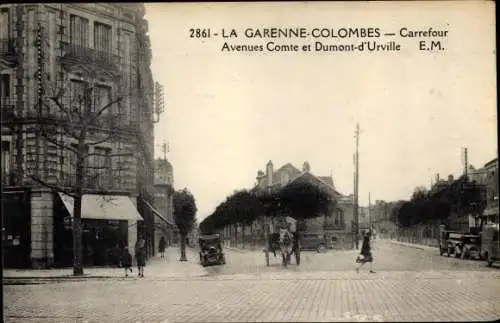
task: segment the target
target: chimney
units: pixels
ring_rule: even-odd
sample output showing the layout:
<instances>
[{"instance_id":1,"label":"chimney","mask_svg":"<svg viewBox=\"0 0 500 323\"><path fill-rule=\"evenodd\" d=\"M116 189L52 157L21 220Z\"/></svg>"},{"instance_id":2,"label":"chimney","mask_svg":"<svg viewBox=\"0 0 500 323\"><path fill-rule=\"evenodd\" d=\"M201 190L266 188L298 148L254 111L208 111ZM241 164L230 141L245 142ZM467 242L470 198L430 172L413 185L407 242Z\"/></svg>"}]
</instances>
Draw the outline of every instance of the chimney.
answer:
<instances>
[{"instance_id":1,"label":"chimney","mask_svg":"<svg viewBox=\"0 0 500 323\"><path fill-rule=\"evenodd\" d=\"M309 172L310 170L310 166L309 162L305 161L303 164L302 171L305 172Z\"/></svg>"},{"instance_id":2,"label":"chimney","mask_svg":"<svg viewBox=\"0 0 500 323\"><path fill-rule=\"evenodd\" d=\"M454 181L454 176L450 174L449 176L448 174L448 182L451 183Z\"/></svg>"},{"instance_id":3,"label":"chimney","mask_svg":"<svg viewBox=\"0 0 500 323\"><path fill-rule=\"evenodd\" d=\"M267 183L268 187L272 186L273 180L273 164L271 160L267 163L266 170Z\"/></svg>"}]
</instances>

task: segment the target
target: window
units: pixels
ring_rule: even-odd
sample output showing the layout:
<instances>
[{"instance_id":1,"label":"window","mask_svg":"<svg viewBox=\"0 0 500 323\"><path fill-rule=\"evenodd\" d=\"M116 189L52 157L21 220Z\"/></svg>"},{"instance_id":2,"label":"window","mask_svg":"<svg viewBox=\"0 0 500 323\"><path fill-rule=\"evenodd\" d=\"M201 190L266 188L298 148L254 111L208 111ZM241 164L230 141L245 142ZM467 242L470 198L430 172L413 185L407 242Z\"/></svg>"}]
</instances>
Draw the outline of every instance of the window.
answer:
<instances>
[{"instance_id":1,"label":"window","mask_svg":"<svg viewBox=\"0 0 500 323\"><path fill-rule=\"evenodd\" d=\"M81 81L77 80L71 80L70 83L70 104L71 110L72 112L77 113L84 111L84 99L85 83Z\"/></svg>"},{"instance_id":2,"label":"window","mask_svg":"<svg viewBox=\"0 0 500 323\"><path fill-rule=\"evenodd\" d=\"M8 74L1 74L0 79L0 98L2 99L10 97L10 75Z\"/></svg>"},{"instance_id":3,"label":"window","mask_svg":"<svg viewBox=\"0 0 500 323\"><path fill-rule=\"evenodd\" d=\"M2 178L5 185L9 182L8 180L10 176L10 166L11 152L10 141L2 141L2 147L1 145L2 151L1 159L2 169Z\"/></svg>"},{"instance_id":4,"label":"window","mask_svg":"<svg viewBox=\"0 0 500 323\"><path fill-rule=\"evenodd\" d=\"M96 22L94 24L94 49L98 51L103 52L111 53L112 49L111 45L112 45L111 37L112 31L111 33L112 29L111 26L102 23Z\"/></svg>"},{"instance_id":5,"label":"window","mask_svg":"<svg viewBox=\"0 0 500 323\"><path fill-rule=\"evenodd\" d=\"M2 52L6 51L9 47L5 47L9 44L8 40L10 39L10 32L9 34L10 26L10 17L9 8L1 8L0 13L0 26L2 26L2 28L0 28L0 38L2 41Z\"/></svg>"},{"instance_id":6,"label":"window","mask_svg":"<svg viewBox=\"0 0 500 323\"><path fill-rule=\"evenodd\" d=\"M88 48L89 44L89 22L87 19L74 15L70 15L70 43L77 46L82 47Z\"/></svg>"},{"instance_id":7,"label":"window","mask_svg":"<svg viewBox=\"0 0 500 323\"><path fill-rule=\"evenodd\" d=\"M337 210L335 214L335 225L344 225L344 214L343 210Z\"/></svg>"},{"instance_id":8,"label":"window","mask_svg":"<svg viewBox=\"0 0 500 323\"><path fill-rule=\"evenodd\" d=\"M111 177L111 171L112 167L111 160L111 149L103 147L95 147L94 152L95 154L93 163L95 168L94 176L93 176L96 180L95 182L100 186L106 186L110 183Z\"/></svg>"},{"instance_id":9,"label":"window","mask_svg":"<svg viewBox=\"0 0 500 323\"><path fill-rule=\"evenodd\" d=\"M96 85L94 89L95 93L94 94L94 103L93 112L98 112L108 104L110 103L111 99L111 88L107 86L100 85ZM109 107L101 114L105 115L106 114L110 111L112 107Z\"/></svg>"}]
</instances>

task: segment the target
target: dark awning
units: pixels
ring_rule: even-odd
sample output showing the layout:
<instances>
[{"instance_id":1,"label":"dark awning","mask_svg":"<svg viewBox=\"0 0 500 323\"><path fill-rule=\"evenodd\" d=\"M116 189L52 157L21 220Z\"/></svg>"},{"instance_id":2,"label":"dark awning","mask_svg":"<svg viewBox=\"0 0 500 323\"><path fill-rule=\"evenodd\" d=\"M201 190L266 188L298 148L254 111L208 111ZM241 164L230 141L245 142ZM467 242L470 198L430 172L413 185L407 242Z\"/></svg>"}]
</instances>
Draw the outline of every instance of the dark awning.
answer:
<instances>
[{"instance_id":1,"label":"dark awning","mask_svg":"<svg viewBox=\"0 0 500 323\"><path fill-rule=\"evenodd\" d=\"M156 216L162 221L166 223L171 226L175 227L175 224L170 221L165 217L156 209L150 204L148 202L144 201L144 202L153 213Z\"/></svg>"}]
</instances>

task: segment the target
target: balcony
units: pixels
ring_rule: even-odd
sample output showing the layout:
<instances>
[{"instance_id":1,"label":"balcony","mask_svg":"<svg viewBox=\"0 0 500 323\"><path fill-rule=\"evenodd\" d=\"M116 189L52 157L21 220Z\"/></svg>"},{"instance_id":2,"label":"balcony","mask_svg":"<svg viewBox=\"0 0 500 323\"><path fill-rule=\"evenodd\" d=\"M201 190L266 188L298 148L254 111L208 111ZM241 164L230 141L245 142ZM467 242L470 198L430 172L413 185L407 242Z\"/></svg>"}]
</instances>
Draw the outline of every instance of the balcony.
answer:
<instances>
[{"instance_id":1,"label":"balcony","mask_svg":"<svg viewBox=\"0 0 500 323\"><path fill-rule=\"evenodd\" d=\"M69 43L66 47L66 52L62 59L63 63L70 65L73 63L93 64L94 65L105 69L109 71L118 72L118 56L111 53L107 51L101 51L85 46L78 45Z\"/></svg>"},{"instance_id":2,"label":"balcony","mask_svg":"<svg viewBox=\"0 0 500 323\"><path fill-rule=\"evenodd\" d=\"M17 62L17 57L15 49L15 40L10 38L3 38L5 39L0 39L0 55L1 59L6 61L10 66L14 66Z\"/></svg>"},{"instance_id":3,"label":"balcony","mask_svg":"<svg viewBox=\"0 0 500 323\"><path fill-rule=\"evenodd\" d=\"M4 97L0 98L0 105L1 117L2 123L7 123L12 122L16 115L15 112L16 107L16 103L14 99L10 97Z\"/></svg>"}]
</instances>

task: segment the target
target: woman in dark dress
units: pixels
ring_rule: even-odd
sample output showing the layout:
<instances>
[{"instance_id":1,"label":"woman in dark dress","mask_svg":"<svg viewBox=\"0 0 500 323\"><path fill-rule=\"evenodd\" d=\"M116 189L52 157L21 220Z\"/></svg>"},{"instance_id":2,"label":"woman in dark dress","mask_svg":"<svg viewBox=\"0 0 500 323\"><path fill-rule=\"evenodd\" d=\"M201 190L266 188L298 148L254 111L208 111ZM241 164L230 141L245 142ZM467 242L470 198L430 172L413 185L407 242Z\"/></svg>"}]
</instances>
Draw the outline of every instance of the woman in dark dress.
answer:
<instances>
[{"instance_id":1,"label":"woman in dark dress","mask_svg":"<svg viewBox=\"0 0 500 323\"><path fill-rule=\"evenodd\" d=\"M145 241L145 240L141 238L137 240L135 247L135 254L137 263L138 271L138 277L144 277L144 269L146 260Z\"/></svg>"},{"instance_id":2,"label":"woman in dark dress","mask_svg":"<svg viewBox=\"0 0 500 323\"><path fill-rule=\"evenodd\" d=\"M371 236L370 231L365 231L362 244L360 256L361 254L362 258L358 258L360 263L358 267L356 267L356 271L359 272L359 270L366 262L370 263L370 273L374 273L372 266L373 261L373 257L371 252L370 237Z\"/></svg>"},{"instance_id":3,"label":"woman in dark dress","mask_svg":"<svg viewBox=\"0 0 500 323\"><path fill-rule=\"evenodd\" d=\"M164 237L161 237L159 243L159 250L160 256L161 258L165 258L166 241L165 241Z\"/></svg>"}]
</instances>

